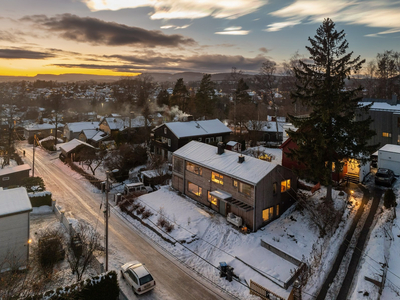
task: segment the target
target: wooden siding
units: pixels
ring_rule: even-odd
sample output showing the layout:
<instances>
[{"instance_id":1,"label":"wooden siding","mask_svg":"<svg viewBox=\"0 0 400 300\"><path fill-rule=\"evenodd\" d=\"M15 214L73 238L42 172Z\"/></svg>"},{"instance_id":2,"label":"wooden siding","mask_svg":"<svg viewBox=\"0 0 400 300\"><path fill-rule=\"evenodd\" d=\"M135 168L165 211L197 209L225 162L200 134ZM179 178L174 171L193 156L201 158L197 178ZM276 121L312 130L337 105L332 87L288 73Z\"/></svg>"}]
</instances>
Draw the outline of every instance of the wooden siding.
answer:
<instances>
[{"instance_id":1,"label":"wooden siding","mask_svg":"<svg viewBox=\"0 0 400 300\"><path fill-rule=\"evenodd\" d=\"M15 259L19 260L19 265L22 266L26 264L28 253L29 248L27 243L29 238L29 212L8 216L0 217L0 260L2 263L11 251Z\"/></svg>"},{"instance_id":2,"label":"wooden siding","mask_svg":"<svg viewBox=\"0 0 400 300\"><path fill-rule=\"evenodd\" d=\"M6 187L16 185L21 185L24 178L28 178L30 170L25 170L17 172L1 176L0 177L0 187ZM10 178L7 180L3 180L4 178L8 178L6 177Z\"/></svg>"}]
</instances>

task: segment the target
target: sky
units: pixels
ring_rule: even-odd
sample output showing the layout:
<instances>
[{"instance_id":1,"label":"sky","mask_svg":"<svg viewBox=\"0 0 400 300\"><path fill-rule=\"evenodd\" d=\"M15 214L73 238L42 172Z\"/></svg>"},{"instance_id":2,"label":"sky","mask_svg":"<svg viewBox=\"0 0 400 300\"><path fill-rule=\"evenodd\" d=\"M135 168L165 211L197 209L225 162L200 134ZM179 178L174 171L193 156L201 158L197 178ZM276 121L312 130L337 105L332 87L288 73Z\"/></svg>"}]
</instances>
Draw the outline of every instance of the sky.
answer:
<instances>
[{"instance_id":1,"label":"sky","mask_svg":"<svg viewBox=\"0 0 400 300\"><path fill-rule=\"evenodd\" d=\"M308 38L315 35L324 18L331 18L336 24L336 29L345 31L350 51L354 51L354 55L370 61L385 50L400 51L400 0L212 0L0 0L0 76L34 76L38 74L62 74L73 73L124 76L135 75L139 73L164 72L170 73L189 72L214 73L230 72L233 67L246 73L256 73L264 61L269 59L281 64L291 58L297 50L301 56L309 57L305 47L310 45Z\"/></svg>"}]
</instances>

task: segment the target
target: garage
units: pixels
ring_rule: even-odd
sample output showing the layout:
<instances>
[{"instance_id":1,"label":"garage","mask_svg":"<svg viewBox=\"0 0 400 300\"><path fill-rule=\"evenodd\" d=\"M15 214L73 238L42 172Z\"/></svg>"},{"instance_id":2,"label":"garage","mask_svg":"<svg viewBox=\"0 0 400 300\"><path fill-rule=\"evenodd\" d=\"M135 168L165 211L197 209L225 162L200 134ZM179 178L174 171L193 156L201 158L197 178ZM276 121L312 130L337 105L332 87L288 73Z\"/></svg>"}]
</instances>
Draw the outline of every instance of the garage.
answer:
<instances>
[{"instance_id":1,"label":"garage","mask_svg":"<svg viewBox=\"0 0 400 300\"><path fill-rule=\"evenodd\" d=\"M379 149L378 152L378 168L384 168L392 170L396 175L400 175L400 145L386 144L386 145Z\"/></svg>"}]
</instances>

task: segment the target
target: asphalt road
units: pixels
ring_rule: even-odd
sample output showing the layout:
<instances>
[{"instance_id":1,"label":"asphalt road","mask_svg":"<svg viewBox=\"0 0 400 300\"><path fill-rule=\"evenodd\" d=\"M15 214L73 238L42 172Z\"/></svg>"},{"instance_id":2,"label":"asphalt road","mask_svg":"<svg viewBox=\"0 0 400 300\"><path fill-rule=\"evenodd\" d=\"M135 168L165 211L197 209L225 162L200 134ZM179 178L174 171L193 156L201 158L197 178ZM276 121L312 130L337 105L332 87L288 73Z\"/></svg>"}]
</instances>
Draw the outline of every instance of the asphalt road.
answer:
<instances>
[{"instance_id":1,"label":"asphalt road","mask_svg":"<svg viewBox=\"0 0 400 300\"><path fill-rule=\"evenodd\" d=\"M184 300L195 299L230 299L229 297L207 282L197 277L195 273L180 265L144 236L139 233L121 218L111 213L109 224L109 269L118 269L120 265L126 262L127 256L132 260L138 260L146 264L155 278L157 285L152 292L140 296L141 299L180 299ZM99 232L104 232L104 222L103 215L100 205L103 195L98 193L95 189L88 188L88 184L82 181L81 176L73 176L64 173L63 169L59 167L58 154L51 154L36 147L35 156L35 175L43 178L46 186L46 190L51 191L58 204L66 211L72 212L76 219L82 219L87 220L99 227ZM16 145L21 152L25 150L26 155L23 159L32 166L32 145L22 142ZM128 295L131 300L136 298L131 291ZM120 285L126 284L122 279Z\"/></svg>"}]
</instances>

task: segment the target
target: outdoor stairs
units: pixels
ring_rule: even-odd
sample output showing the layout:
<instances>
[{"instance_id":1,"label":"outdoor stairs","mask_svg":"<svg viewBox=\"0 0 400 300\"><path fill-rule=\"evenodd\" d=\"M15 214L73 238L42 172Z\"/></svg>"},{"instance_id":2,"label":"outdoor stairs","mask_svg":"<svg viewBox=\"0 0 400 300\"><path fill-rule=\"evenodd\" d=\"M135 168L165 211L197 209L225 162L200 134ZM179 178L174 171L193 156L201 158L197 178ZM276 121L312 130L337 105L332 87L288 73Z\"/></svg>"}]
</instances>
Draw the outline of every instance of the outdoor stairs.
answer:
<instances>
[{"instance_id":1,"label":"outdoor stairs","mask_svg":"<svg viewBox=\"0 0 400 300\"><path fill-rule=\"evenodd\" d=\"M361 181L359 181L359 176L357 174L353 174L349 173L345 175L343 179L343 182L348 182L346 181L351 182L357 184Z\"/></svg>"}]
</instances>

